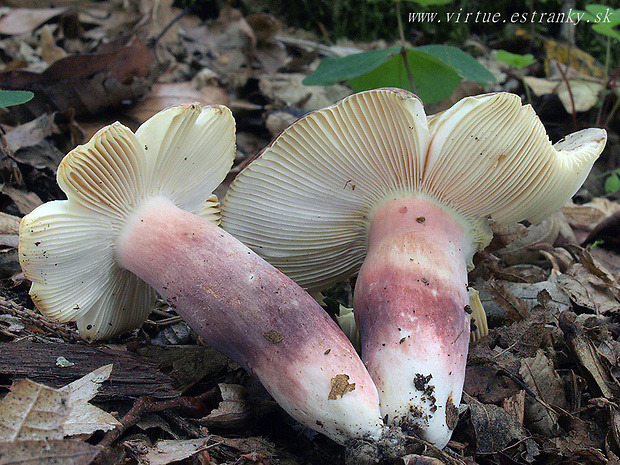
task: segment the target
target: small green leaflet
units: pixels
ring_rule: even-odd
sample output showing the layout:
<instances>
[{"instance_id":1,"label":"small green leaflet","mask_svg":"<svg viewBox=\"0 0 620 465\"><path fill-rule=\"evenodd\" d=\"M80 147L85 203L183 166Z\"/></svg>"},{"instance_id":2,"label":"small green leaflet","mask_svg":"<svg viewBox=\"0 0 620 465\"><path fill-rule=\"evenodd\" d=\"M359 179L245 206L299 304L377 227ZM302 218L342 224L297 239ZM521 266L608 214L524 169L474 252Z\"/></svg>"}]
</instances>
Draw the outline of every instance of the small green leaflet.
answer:
<instances>
[{"instance_id":1,"label":"small green leaflet","mask_svg":"<svg viewBox=\"0 0 620 465\"><path fill-rule=\"evenodd\" d=\"M536 62L532 54L528 54L524 55L516 54L503 50L498 50L496 56L498 60L514 68L519 69L529 66Z\"/></svg>"},{"instance_id":2,"label":"small green leaflet","mask_svg":"<svg viewBox=\"0 0 620 465\"><path fill-rule=\"evenodd\" d=\"M34 97L33 93L29 91L20 91L0 90L0 108L3 108L11 106L20 105L29 101Z\"/></svg>"},{"instance_id":3,"label":"small green leaflet","mask_svg":"<svg viewBox=\"0 0 620 465\"><path fill-rule=\"evenodd\" d=\"M346 80L355 91L359 91L382 87L397 87L416 92L425 103L433 103L447 98L460 83L461 77L485 84L495 81L494 76L472 57L455 47L437 45L409 48L394 47L355 54L337 58L328 58L322 61L316 70L302 81L306 85L329 85ZM411 86L402 50L406 56L415 89Z\"/></svg>"}]
</instances>

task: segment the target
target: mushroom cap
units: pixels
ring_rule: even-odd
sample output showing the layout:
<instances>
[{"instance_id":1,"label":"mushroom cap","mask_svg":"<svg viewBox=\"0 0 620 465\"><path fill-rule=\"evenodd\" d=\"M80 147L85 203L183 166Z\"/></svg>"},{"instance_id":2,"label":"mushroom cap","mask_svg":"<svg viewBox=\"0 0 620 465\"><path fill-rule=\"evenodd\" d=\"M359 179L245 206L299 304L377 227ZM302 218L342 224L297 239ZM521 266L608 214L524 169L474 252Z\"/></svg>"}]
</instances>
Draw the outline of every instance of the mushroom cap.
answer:
<instances>
[{"instance_id":1,"label":"mushroom cap","mask_svg":"<svg viewBox=\"0 0 620 465\"><path fill-rule=\"evenodd\" d=\"M571 135L552 146L540 121L530 105L522 106L519 96L507 93L497 93L465 98L446 111L428 118L419 99L411 93L398 89L380 89L355 94L332 106L303 117L288 128L251 164L232 183L224 200L222 226L304 287L313 291L356 274L367 254L366 233L373 210L386 200L399 196L427 196L463 220L477 249L484 248L490 239L488 217L500 222L539 221L557 209L577 191L606 143L606 132L601 129L588 129Z\"/></svg>"},{"instance_id":2,"label":"mushroom cap","mask_svg":"<svg viewBox=\"0 0 620 465\"><path fill-rule=\"evenodd\" d=\"M115 249L118 236L126 221L143 201L153 196L167 196L180 208L198 214L217 224L220 217L217 199L212 193L225 177L234 159L235 122L229 109L223 106L200 107L197 103L172 107L153 116L134 132L117 122L97 132L87 144L78 147L65 156L58 168L57 182L67 196L67 200L50 202L37 208L23 218L20 228L19 257L25 275L32 283L30 294L37 307L48 317L62 322L76 321L81 334L90 340L107 338L137 327L144 321L153 308L156 297L155 291L136 276L115 264Z\"/></svg>"}]
</instances>

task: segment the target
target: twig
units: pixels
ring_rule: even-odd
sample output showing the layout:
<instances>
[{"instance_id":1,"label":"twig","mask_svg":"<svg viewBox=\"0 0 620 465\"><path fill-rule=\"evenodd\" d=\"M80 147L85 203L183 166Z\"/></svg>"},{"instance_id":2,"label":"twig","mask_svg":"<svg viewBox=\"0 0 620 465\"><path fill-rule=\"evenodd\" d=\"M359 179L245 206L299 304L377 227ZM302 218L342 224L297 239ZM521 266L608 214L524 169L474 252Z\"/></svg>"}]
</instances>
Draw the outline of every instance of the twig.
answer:
<instances>
[{"instance_id":1,"label":"twig","mask_svg":"<svg viewBox=\"0 0 620 465\"><path fill-rule=\"evenodd\" d=\"M74 342L79 341L82 339L77 331L62 324L53 322L42 315L34 311L16 303L0 295L0 313L6 312L25 320L33 324L38 327L42 327L58 335L68 342Z\"/></svg>"},{"instance_id":2,"label":"twig","mask_svg":"<svg viewBox=\"0 0 620 465\"><path fill-rule=\"evenodd\" d=\"M401 55L403 59L405 68L409 82L413 92L417 95L417 90L414 81L413 77L411 73L409 64L407 56L407 51L405 47L403 46L400 51Z\"/></svg>"},{"instance_id":3,"label":"twig","mask_svg":"<svg viewBox=\"0 0 620 465\"><path fill-rule=\"evenodd\" d=\"M400 36L401 46L400 53L403 59L404 64L409 83L413 92L417 94L417 90L414 81L409 64L407 54L406 43L404 33L404 27L402 22L400 5L401 1L396 1L397 16L398 26Z\"/></svg>"},{"instance_id":4,"label":"twig","mask_svg":"<svg viewBox=\"0 0 620 465\"><path fill-rule=\"evenodd\" d=\"M185 8L171 21L164 28L149 44L149 47L154 48L155 46L169 30L170 28L193 10L193 3Z\"/></svg>"},{"instance_id":5,"label":"twig","mask_svg":"<svg viewBox=\"0 0 620 465\"><path fill-rule=\"evenodd\" d=\"M620 64L615 72L608 80L606 84L606 88L610 91L605 97L609 95L613 95L612 89L616 86L620 77ZM605 121L604 127L609 127L609 126L614 115L620 106L620 98L617 97L616 100ZM607 100L606 97L601 108L605 105ZM597 124L600 125L602 121L597 121ZM601 116L602 118L602 111Z\"/></svg>"},{"instance_id":6,"label":"twig","mask_svg":"<svg viewBox=\"0 0 620 465\"><path fill-rule=\"evenodd\" d=\"M565 72L561 68L560 64L556 63L558 69L567 87L571 103L572 115L574 130L577 131L578 129L576 114L575 105L573 94L568 80ZM567 68L568 70L568 63Z\"/></svg>"},{"instance_id":7,"label":"twig","mask_svg":"<svg viewBox=\"0 0 620 465\"><path fill-rule=\"evenodd\" d=\"M194 398L188 397L180 397L159 401L150 396L143 396L136 401L133 406L120 421L121 425L110 431L106 434L98 445L102 447L106 447L112 444L130 427L136 424L142 416L148 413L154 413L170 409L190 409L199 412L199 416L203 416L202 411L206 409L203 404Z\"/></svg>"},{"instance_id":8,"label":"twig","mask_svg":"<svg viewBox=\"0 0 620 465\"><path fill-rule=\"evenodd\" d=\"M405 438L415 443L424 447L432 452L434 457L439 458L445 463L449 465L465 465L465 462L455 457L454 457L430 443L414 436L410 436L406 435Z\"/></svg>"},{"instance_id":9,"label":"twig","mask_svg":"<svg viewBox=\"0 0 620 465\"><path fill-rule=\"evenodd\" d=\"M403 25L401 16L400 1L396 1L397 17L399 31L401 43L401 45L404 49L405 45L404 27Z\"/></svg>"}]
</instances>

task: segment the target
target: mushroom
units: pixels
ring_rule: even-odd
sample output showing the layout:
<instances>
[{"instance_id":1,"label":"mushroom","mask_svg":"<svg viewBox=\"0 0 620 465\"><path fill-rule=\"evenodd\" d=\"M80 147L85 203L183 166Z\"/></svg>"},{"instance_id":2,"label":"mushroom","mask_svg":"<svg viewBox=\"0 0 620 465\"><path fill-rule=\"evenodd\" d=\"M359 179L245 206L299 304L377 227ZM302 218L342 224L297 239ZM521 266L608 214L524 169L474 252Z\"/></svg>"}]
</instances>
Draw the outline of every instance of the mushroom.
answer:
<instances>
[{"instance_id":1,"label":"mushroom","mask_svg":"<svg viewBox=\"0 0 620 465\"><path fill-rule=\"evenodd\" d=\"M152 309L158 292L202 338L256 376L276 400L293 418L343 444L348 438L380 437L382 429L376 388L353 347L334 322L304 290L217 225L219 206L212 192L228 173L235 154L235 123L230 111L224 106L204 107L194 104L166 109L145 122L135 133L117 122L101 130L86 144L67 154L58 168L58 182L69 200L48 202L24 217L20 232L20 259L26 277L32 281L31 296L38 308L51 319L77 322L80 333L90 340L108 338L139 326Z\"/></svg>"},{"instance_id":2,"label":"mushroom","mask_svg":"<svg viewBox=\"0 0 620 465\"><path fill-rule=\"evenodd\" d=\"M456 424L465 372L470 322L467 277L474 253L487 245L491 237L488 218L503 223L540 220L557 209L578 190L605 144L606 131L587 128L552 146L540 121L530 105L523 106L518 95L497 93L463 99L445 112L427 118L419 98L401 89L379 89L352 95L335 105L307 115L289 127L236 178L223 201L223 227L311 292L358 274L354 290L354 312L361 337L362 357L379 391L382 415L391 423L416 432L440 448L446 445Z\"/></svg>"}]
</instances>

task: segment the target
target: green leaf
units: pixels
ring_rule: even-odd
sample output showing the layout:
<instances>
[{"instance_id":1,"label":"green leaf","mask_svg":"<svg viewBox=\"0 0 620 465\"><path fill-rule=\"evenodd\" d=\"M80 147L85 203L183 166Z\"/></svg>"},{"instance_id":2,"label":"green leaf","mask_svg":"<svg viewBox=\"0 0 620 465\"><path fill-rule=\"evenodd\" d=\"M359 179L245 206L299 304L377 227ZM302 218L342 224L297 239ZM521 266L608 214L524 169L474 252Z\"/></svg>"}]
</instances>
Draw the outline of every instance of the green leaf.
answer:
<instances>
[{"instance_id":1,"label":"green leaf","mask_svg":"<svg viewBox=\"0 0 620 465\"><path fill-rule=\"evenodd\" d=\"M620 41L620 32L616 29L620 24L620 9L614 9L604 5L598 4L586 5L586 11L578 10L572 11L571 16L573 18L577 18L577 15L583 14L582 21L586 21L592 25L592 29L596 32L606 36Z\"/></svg>"},{"instance_id":2,"label":"green leaf","mask_svg":"<svg viewBox=\"0 0 620 465\"><path fill-rule=\"evenodd\" d=\"M516 54L503 50L498 50L496 56L498 60L514 68L519 69L529 66L536 62L532 54L528 54L524 55Z\"/></svg>"},{"instance_id":3,"label":"green leaf","mask_svg":"<svg viewBox=\"0 0 620 465\"><path fill-rule=\"evenodd\" d=\"M11 106L20 105L29 101L34 97L33 93L29 91L18 91L0 90L0 108L3 108Z\"/></svg>"},{"instance_id":4,"label":"green leaf","mask_svg":"<svg viewBox=\"0 0 620 465\"><path fill-rule=\"evenodd\" d=\"M343 57L332 57L324 59L319 65L316 70L303 80L303 85L331 85L335 83L352 79L374 70L399 53L400 47L393 47L385 49L376 50L354 54Z\"/></svg>"},{"instance_id":5,"label":"green leaf","mask_svg":"<svg viewBox=\"0 0 620 465\"><path fill-rule=\"evenodd\" d=\"M620 191L620 177L618 176L618 172L611 174L606 180L604 186L606 194L611 194Z\"/></svg>"},{"instance_id":6,"label":"green leaf","mask_svg":"<svg viewBox=\"0 0 620 465\"><path fill-rule=\"evenodd\" d=\"M369 72L349 80L350 85L356 92L382 87L399 87L416 93L426 103L433 103L449 97L460 82L460 77L456 70L451 66L429 54L415 49L406 49L406 55L415 86L414 90L411 85L407 73L403 56L399 53L393 56L383 64Z\"/></svg>"},{"instance_id":7,"label":"green leaf","mask_svg":"<svg viewBox=\"0 0 620 465\"><path fill-rule=\"evenodd\" d=\"M495 76L473 57L465 52L456 47L440 45L427 45L425 46L416 47L416 50L430 54L456 69L461 77L467 79L483 84L488 84L496 82Z\"/></svg>"}]
</instances>

